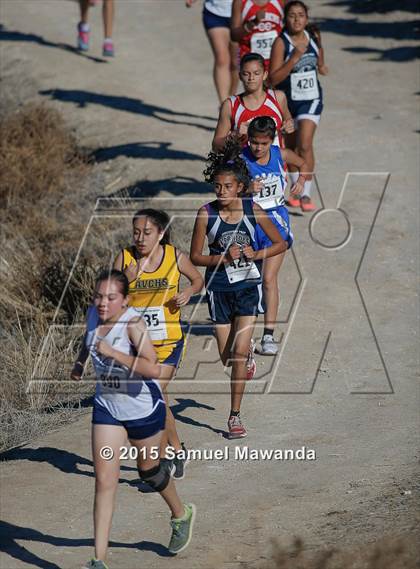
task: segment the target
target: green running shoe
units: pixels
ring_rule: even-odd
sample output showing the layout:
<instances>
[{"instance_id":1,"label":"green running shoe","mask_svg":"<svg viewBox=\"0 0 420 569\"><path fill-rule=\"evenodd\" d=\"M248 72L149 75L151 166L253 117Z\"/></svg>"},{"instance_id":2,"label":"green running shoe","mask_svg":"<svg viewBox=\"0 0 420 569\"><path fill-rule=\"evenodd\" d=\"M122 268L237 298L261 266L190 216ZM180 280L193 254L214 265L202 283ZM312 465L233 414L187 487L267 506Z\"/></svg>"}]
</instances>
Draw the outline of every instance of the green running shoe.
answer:
<instances>
[{"instance_id":1,"label":"green running shoe","mask_svg":"<svg viewBox=\"0 0 420 569\"><path fill-rule=\"evenodd\" d=\"M171 520L172 534L168 549L170 553L177 554L186 549L190 542L191 541L193 525L195 520L196 512L196 506L193 504L185 504L185 514L183 518L172 518Z\"/></svg>"},{"instance_id":2,"label":"green running shoe","mask_svg":"<svg viewBox=\"0 0 420 569\"><path fill-rule=\"evenodd\" d=\"M92 558L83 568L84 569L109 569L108 567L103 561Z\"/></svg>"}]
</instances>

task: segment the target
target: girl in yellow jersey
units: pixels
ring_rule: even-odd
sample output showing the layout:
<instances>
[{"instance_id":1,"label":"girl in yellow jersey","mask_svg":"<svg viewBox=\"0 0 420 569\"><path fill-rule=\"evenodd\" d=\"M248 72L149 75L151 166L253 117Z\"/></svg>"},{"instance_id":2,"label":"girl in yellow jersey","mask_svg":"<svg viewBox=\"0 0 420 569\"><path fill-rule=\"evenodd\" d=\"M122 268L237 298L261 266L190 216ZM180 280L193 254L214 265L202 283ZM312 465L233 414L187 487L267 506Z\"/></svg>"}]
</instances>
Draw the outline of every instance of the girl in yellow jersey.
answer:
<instances>
[{"instance_id":1,"label":"girl in yellow jersey","mask_svg":"<svg viewBox=\"0 0 420 569\"><path fill-rule=\"evenodd\" d=\"M115 259L114 268L124 272L129 282L129 306L143 308L143 316L160 363L173 367L172 378L184 354L184 337L180 322L181 308L188 303L192 295L199 293L203 286L203 279L188 257L169 243L169 217L165 212L152 209L142 209L135 214L133 220L133 245L122 250ZM175 452L184 450L176 430L175 420L169 406L167 393L164 388L164 394L167 406L167 413L164 438L161 448L163 454L168 443L174 448ZM174 478L183 478L185 461L181 453L180 458L176 457L170 467ZM190 286L179 292L179 282L181 274L190 281Z\"/></svg>"}]
</instances>

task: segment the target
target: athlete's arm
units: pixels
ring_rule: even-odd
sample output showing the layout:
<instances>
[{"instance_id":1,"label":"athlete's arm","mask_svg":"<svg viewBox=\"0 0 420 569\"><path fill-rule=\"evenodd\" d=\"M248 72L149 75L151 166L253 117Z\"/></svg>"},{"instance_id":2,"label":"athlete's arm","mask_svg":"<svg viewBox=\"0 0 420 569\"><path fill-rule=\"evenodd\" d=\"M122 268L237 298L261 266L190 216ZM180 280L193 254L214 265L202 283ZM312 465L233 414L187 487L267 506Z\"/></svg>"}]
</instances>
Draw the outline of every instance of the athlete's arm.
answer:
<instances>
[{"instance_id":1,"label":"athlete's arm","mask_svg":"<svg viewBox=\"0 0 420 569\"><path fill-rule=\"evenodd\" d=\"M124 258L122 250L117 256L114 261L113 268L117 270L122 271L126 276L129 282L129 283L135 280L139 274L140 268L140 258L137 263L133 259L127 267L123 268L123 264Z\"/></svg>"},{"instance_id":2,"label":"athlete's arm","mask_svg":"<svg viewBox=\"0 0 420 569\"><path fill-rule=\"evenodd\" d=\"M306 176L310 173L308 170L308 166L303 158L293 151L289 149L280 149L281 154L284 161L289 165L296 166L299 170L299 177L297 181L293 186L290 191L291 194L301 194L303 190L304 184L306 180Z\"/></svg>"},{"instance_id":3,"label":"athlete's arm","mask_svg":"<svg viewBox=\"0 0 420 569\"><path fill-rule=\"evenodd\" d=\"M220 110L219 117L214 136L212 143L212 147L214 152L222 151L224 147L225 143L227 137L231 131L231 103L229 99L226 99L222 104Z\"/></svg>"},{"instance_id":4,"label":"athlete's arm","mask_svg":"<svg viewBox=\"0 0 420 569\"><path fill-rule=\"evenodd\" d=\"M235 42L239 42L246 36L250 33L257 23L257 21L253 22L248 20L249 21L242 22L242 0L234 0L232 5L231 28L231 40Z\"/></svg>"},{"instance_id":5,"label":"athlete's arm","mask_svg":"<svg viewBox=\"0 0 420 569\"><path fill-rule=\"evenodd\" d=\"M204 206L199 209L194 226L190 251L190 256L192 263L197 266L217 266L222 260L222 255L202 255L206 237L206 230L208 219L208 214L206 209Z\"/></svg>"},{"instance_id":6,"label":"athlete's arm","mask_svg":"<svg viewBox=\"0 0 420 569\"><path fill-rule=\"evenodd\" d=\"M266 235L271 240L272 244L271 246L255 252L250 246L245 248L244 249L245 256L253 260L260 260L280 254L287 250L287 245L268 215L258 204L254 203L253 206L253 210L256 221L261 227ZM247 255L249 251L252 256Z\"/></svg>"},{"instance_id":7,"label":"athlete's arm","mask_svg":"<svg viewBox=\"0 0 420 569\"><path fill-rule=\"evenodd\" d=\"M283 117L283 128L286 133L290 134L295 131L294 120L290 112L288 105L286 96L284 92L280 90L275 90L274 92L276 99L279 104L282 111Z\"/></svg>"},{"instance_id":8,"label":"athlete's arm","mask_svg":"<svg viewBox=\"0 0 420 569\"><path fill-rule=\"evenodd\" d=\"M141 318L135 318L130 321L128 328L128 335L131 342L137 351L137 356L126 354L114 348L103 339L99 340L96 345L96 350L104 356L112 359L136 373L145 377L158 379L162 378L165 379L168 373L168 366L163 366L157 362L156 354L145 324Z\"/></svg>"},{"instance_id":9,"label":"athlete's arm","mask_svg":"<svg viewBox=\"0 0 420 569\"><path fill-rule=\"evenodd\" d=\"M116 258L115 259L113 265L113 269L120 270L118 271L123 271L123 259L124 261L123 255L123 251L120 251Z\"/></svg>"},{"instance_id":10,"label":"athlete's arm","mask_svg":"<svg viewBox=\"0 0 420 569\"><path fill-rule=\"evenodd\" d=\"M185 288L185 289L174 296L173 299L178 307L186 305L192 296L200 292L204 285L204 281L201 275L186 254L177 250L177 260L180 273L188 278L191 284L190 286Z\"/></svg>"},{"instance_id":11,"label":"athlete's arm","mask_svg":"<svg viewBox=\"0 0 420 569\"><path fill-rule=\"evenodd\" d=\"M281 37L278 37L275 41L272 47L269 71L269 78L270 82L273 86L277 85L286 79L293 69L293 68L305 52L297 48L295 48L287 62L284 61L285 57L285 50L284 43Z\"/></svg>"},{"instance_id":12,"label":"athlete's arm","mask_svg":"<svg viewBox=\"0 0 420 569\"><path fill-rule=\"evenodd\" d=\"M70 375L71 379L76 380L76 381L81 380L84 372L84 368L87 360L89 356L89 351L86 345L86 339L87 333L85 333L83 338L82 345L80 350L76 361L73 366L73 368Z\"/></svg>"}]
</instances>

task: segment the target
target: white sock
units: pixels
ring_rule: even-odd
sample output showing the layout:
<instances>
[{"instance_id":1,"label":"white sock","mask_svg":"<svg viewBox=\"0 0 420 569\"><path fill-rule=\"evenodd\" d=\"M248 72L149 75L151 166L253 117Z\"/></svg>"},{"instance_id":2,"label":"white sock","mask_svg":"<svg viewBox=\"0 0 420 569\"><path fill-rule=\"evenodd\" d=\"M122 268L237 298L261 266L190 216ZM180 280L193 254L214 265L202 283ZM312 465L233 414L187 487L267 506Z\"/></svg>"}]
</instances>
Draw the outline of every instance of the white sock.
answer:
<instances>
[{"instance_id":1,"label":"white sock","mask_svg":"<svg viewBox=\"0 0 420 569\"><path fill-rule=\"evenodd\" d=\"M104 39L104 43L113 43L113 42L112 38L108 37L107 37L105 38Z\"/></svg>"},{"instance_id":2,"label":"white sock","mask_svg":"<svg viewBox=\"0 0 420 569\"><path fill-rule=\"evenodd\" d=\"M304 189L301 197L306 197L310 198L311 196L311 192L312 180L306 180L304 184Z\"/></svg>"},{"instance_id":3,"label":"white sock","mask_svg":"<svg viewBox=\"0 0 420 569\"><path fill-rule=\"evenodd\" d=\"M299 172L290 172L289 170L288 175L289 176L292 186L295 184L296 184L300 174Z\"/></svg>"},{"instance_id":4,"label":"white sock","mask_svg":"<svg viewBox=\"0 0 420 569\"><path fill-rule=\"evenodd\" d=\"M90 30L90 25L88 23L82 22L80 24L80 31L85 32L89 32Z\"/></svg>"}]
</instances>

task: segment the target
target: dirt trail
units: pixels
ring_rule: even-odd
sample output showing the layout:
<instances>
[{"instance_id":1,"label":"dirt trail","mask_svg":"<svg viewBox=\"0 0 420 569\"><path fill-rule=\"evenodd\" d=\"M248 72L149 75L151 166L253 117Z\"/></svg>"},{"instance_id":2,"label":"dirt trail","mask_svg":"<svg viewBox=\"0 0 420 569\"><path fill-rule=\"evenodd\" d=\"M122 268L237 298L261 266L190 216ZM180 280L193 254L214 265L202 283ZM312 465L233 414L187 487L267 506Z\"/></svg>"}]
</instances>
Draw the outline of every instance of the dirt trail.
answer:
<instances>
[{"instance_id":1,"label":"dirt trail","mask_svg":"<svg viewBox=\"0 0 420 569\"><path fill-rule=\"evenodd\" d=\"M284 335L281 359L258 359L260 380L251 386L242 411L250 434L244 445L258 449L315 448L317 461L234 461L235 446L221 437L228 409L226 382L207 328L190 336L187 360L180 376L188 383L174 385L175 411L182 436L190 448L231 448L229 461L193 461L179 487L181 494L198 505L199 513L194 541L189 550L177 558L167 557L168 515L160 498L138 492L133 462L124 462L112 534L110 566L125 569L240 567L240 563L266 557L269 538L301 535L311 547L374 541L378 536L412 531L415 494L414 479L418 429L418 389L415 380L418 363L418 312L413 307L416 293L418 212L416 157L416 78L409 12L355 15L345 10L348 3L313 2L313 13L321 22L331 75L323 80L327 104L316 142L318 181L325 207L335 209L347 172L370 173L349 177L341 205L351 222L352 234L343 248L329 251L312 240L308 230L309 218L293 217L296 245L282 270L281 331ZM100 9L93 10L94 45L90 57L81 57L64 46L73 44L77 12L75 2L7 0L2 2L2 63L11 73L29 75L22 87L35 100L54 101L85 146L95 149L113 192L122 187L137 186L154 195L192 197L185 208L195 210L208 194L200 176L217 114L209 49L201 26L199 5L187 12L180 1L117 2L116 57L113 62L100 62ZM80 566L91 554L93 478L88 413L82 420L16 450L2 466L2 568ZM337 244L347 235L343 215L330 210L312 226L313 237L325 245ZM194 373L212 381L197 387L192 381ZM199 308L194 321L206 323L206 308ZM275 370L271 387L262 385L273 365ZM392 175L381 202L387 172ZM376 335L371 331L364 304Z\"/></svg>"}]
</instances>

